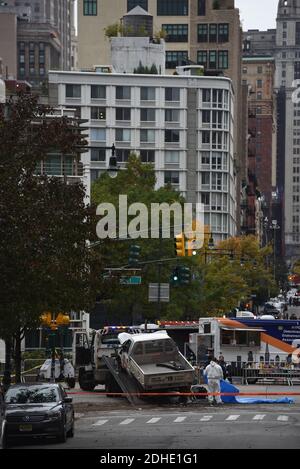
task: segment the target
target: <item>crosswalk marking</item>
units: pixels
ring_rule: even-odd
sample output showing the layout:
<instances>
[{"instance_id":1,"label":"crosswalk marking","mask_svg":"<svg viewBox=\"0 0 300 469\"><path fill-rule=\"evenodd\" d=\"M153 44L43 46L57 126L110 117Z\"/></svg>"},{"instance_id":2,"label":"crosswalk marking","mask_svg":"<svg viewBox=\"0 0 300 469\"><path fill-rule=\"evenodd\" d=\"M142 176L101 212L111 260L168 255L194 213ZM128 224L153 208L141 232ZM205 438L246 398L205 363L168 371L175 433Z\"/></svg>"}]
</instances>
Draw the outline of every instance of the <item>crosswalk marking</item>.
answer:
<instances>
[{"instance_id":1,"label":"crosswalk marking","mask_svg":"<svg viewBox=\"0 0 300 469\"><path fill-rule=\"evenodd\" d=\"M185 419L186 421L186 417L177 417L174 421L174 423L179 423L184 421Z\"/></svg>"},{"instance_id":2,"label":"crosswalk marking","mask_svg":"<svg viewBox=\"0 0 300 469\"><path fill-rule=\"evenodd\" d=\"M119 424L121 425L127 425L131 423L136 419L133 418L130 418L126 419Z\"/></svg>"},{"instance_id":3,"label":"crosswalk marking","mask_svg":"<svg viewBox=\"0 0 300 469\"><path fill-rule=\"evenodd\" d=\"M94 424L92 425L95 426L99 426L103 425L107 422L109 421L107 420L99 420Z\"/></svg>"},{"instance_id":4,"label":"crosswalk marking","mask_svg":"<svg viewBox=\"0 0 300 469\"><path fill-rule=\"evenodd\" d=\"M277 420L280 421L288 421L289 417L284 415L279 415L281 416L278 416Z\"/></svg>"},{"instance_id":5,"label":"crosswalk marking","mask_svg":"<svg viewBox=\"0 0 300 469\"><path fill-rule=\"evenodd\" d=\"M147 420L147 424L151 424L156 423L160 420L162 419L160 418L154 418L150 419L148 422Z\"/></svg>"},{"instance_id":6,"label":"crosswalk marking","mask_svg":"<svg viewBox=\"0 0 300 469\"><path fill-rule=\"evenodd\" d=\"M238 419L240 416L241 415L232 415L228 416L226 420L230 421L234 421Z\"/></svg>"},{"instance_id":7,"label":"crosswalk marking","mask_svg":"<svg viewBox=\"0 0 300 469\"><path fill-rule=\"evenodd\" d=\"M210 421L211 420L213 416L211 415L205 415L207 416L203 416L200 420L201 421Z\"/></svg>"},{"instance_id":8,"label":"crosswalk marking","mask_svg":"<svg viewBox=\"0 0 300 469\"><path fill-rule=\"evenodd\" d=\"M258 414L254 416L253 419L254 420L262 420L264 419L266 415L264 414Z\"/></svg>"}]
</instances>

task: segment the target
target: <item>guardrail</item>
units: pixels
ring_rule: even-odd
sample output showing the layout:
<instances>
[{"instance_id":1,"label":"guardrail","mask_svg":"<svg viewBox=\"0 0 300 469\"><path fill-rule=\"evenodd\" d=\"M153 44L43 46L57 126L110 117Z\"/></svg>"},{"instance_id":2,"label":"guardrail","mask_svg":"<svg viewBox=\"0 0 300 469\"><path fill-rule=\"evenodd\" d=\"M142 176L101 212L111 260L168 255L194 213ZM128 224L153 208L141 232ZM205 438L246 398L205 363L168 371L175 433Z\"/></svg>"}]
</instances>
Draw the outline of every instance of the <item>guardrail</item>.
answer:
<instances>
[{"instance_id":1,"label":"guardrail","mask_svg":"<svg viewBox=\"0 0 300 469\"><path fill-rule=\"evenodd\" d=\"M277 384L286 384L290 386L300 383L300 369L297 369L289 367L282 368L280 367L263 367L259 368L249 367L245 367L243 370L243 384L249 385L250 384L259 384L265 382Z\"/></svg>"}]
</instances>

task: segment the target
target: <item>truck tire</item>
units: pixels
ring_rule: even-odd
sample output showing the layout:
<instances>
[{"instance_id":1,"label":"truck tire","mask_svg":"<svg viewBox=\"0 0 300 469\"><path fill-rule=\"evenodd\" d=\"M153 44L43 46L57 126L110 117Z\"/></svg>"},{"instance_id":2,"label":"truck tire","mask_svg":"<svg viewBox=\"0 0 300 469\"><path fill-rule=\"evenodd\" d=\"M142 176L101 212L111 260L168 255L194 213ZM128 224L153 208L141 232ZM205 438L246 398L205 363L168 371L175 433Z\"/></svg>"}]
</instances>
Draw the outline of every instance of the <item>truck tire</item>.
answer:
<instances>
[{"instance_id":1,"label":"truck tire","mask_svg":"<svg viewBox=\"0 0 300 469\"><path fill-rule=\"evenodd\" d=\"M96 385L96 384L93 378L93 374L90 372L85 372L85 370L81 370L83 369L79 370L79 377L78 379L80 388L84 391L93 391Z\"/></svg>"}]
</instances>

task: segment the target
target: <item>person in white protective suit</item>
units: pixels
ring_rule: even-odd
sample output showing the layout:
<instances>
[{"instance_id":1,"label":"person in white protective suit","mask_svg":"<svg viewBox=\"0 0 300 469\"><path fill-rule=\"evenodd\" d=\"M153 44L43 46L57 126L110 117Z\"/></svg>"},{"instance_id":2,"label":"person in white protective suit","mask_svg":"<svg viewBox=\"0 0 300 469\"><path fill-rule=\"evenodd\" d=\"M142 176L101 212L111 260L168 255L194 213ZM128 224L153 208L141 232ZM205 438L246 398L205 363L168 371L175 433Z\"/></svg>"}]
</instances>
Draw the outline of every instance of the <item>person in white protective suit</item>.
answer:
<instances>
[{"instance_id":1,"label":"person in white protective suit","mask_svg":"<svg viewBox=\"0 0 300 469\"><path fill-rule=\"evenodd\" d=\"M210 364L206 367L204 371L204 375L207 376L208 382L208 392L211 393L220 393L220 380L223 379L223 371L220 365L218 365L217 361L215 358L211 360ZM214 401L215 398L217 404L222 404L222 401L220 396L209 396L208 398L211 405Z\"/></svg>"}]
</instances>

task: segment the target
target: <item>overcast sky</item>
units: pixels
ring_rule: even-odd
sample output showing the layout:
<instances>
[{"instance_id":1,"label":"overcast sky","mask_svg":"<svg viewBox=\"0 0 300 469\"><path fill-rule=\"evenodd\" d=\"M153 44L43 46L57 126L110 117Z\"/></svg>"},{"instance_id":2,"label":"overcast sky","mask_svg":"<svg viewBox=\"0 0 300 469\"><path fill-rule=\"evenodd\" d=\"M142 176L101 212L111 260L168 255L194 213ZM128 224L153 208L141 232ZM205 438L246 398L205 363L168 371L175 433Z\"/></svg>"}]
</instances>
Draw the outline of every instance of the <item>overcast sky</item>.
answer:
<instances>
[{"instance_id":1,"label":"overcast sky","mask_svg":"<svg viewBox=\"0 0 300 469\"><path fill-rule=\"evenodd\" d=\"M235 0L236 7L240 8L240 14L243 26L243 30L253 29L257 29L264 30L276 27L276 18L277 12L278 0Z\"/></svg>"}]
</instances>

